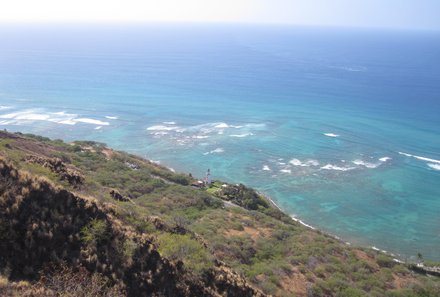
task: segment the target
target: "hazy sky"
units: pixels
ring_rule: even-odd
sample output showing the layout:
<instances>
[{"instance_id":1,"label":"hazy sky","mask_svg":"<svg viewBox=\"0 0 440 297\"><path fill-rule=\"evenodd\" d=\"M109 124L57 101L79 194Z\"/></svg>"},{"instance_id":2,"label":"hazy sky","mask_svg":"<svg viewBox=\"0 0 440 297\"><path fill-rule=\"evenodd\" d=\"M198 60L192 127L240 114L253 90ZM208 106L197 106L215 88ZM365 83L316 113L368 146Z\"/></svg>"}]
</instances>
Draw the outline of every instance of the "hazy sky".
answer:
<instances>
[{"instance_id":1,"label":"hazy sky","mask_svg":"<svg viewBox=\"0 0 440 297\"><path fill-rule=\"evenodd\" d=\"M440 30L440 0L1 0L0 5L0 21L7 22L62 21L71 22L79 21L83 22L134 21L180 21L203 22L207 21L224 22L275 23L286 23L303 25L332 26L378 27L399 28L430 29Z\"/></svg>"}]
</instances>

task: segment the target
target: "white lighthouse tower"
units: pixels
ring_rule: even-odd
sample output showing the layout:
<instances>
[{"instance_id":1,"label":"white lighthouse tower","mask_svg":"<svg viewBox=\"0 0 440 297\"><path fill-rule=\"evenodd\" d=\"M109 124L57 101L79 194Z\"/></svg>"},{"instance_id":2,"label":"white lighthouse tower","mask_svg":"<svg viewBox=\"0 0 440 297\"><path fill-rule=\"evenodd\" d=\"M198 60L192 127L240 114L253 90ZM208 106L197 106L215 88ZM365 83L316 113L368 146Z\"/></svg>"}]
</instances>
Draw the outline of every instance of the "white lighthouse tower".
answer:
<instances>
[{"instance_id":1,"label":"white lighthouse tower","mask_svg":"<svg viewBox=\"0 0 440 297\"><path fill-rule=\"evenodd\" d=\"M211 183L211 178L210 169L208 169L206 174L205 181L206 185L208 185L208 187Z\"/></svg>"}]
</instances>

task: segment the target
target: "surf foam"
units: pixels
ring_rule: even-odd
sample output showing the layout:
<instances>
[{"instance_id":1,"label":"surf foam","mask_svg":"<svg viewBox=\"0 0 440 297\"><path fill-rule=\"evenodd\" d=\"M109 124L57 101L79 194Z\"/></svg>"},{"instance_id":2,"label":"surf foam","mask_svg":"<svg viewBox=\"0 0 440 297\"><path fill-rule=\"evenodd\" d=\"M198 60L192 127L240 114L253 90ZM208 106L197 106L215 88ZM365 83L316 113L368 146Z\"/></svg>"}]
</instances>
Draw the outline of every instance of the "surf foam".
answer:
<instances>
[{"instance_id":1,"label":"surf foam","mask_svg":"<svg viewBox=\"0 0 440 297\"><path fill-rule=\"evenodd\" d=\"M171 126L159 125L155 125L147 128L147 130L152 131L177 131L181 128L180 127L176 126Z\"/></svg>"},{"instance_id":2,"label":"surf foam","mask_svg":"<svg viewBox=\"0 0 440 297\"><path fill-rule=\"evenodd\" d=\"M216 128L229 128L229 125L225 123L220 123L214 126Z\"/></svg>"},{"instance_id":3,"label":"surf foam","mask_svg":"<svg viewBox=\"0 0 440 297\"><path fill-rule=\"evenodd\" d=\"M79 122L83 123L99 125L104 126L111 125L109 124L111 123L89 118L77 118L79 119L74 119L75 122Z\"/></svg>"},{"instance_id":4,"label":"surf foam","mask_svg":"<svg viewBox=\"0 0 440 297\"><path fill-rule=\"evenodd\" d=\"M328 164L324 166L319 169L330 170L343 171L347 171L355 169L355 167L340 167L336 165Z\"/></svg>"},{"instance_id":5,"label":"surf foam","mask_svg":"<svg viewBox=\"0 0 440 297\"><path fill-rule=\"evenodd\" d=\"M208 152L203 153L203 155L205 155L217 153L223 153L224 151L224 149L222 148L217 148Z\"/></svg>"},{"instance_id":6,"label":"surf foam","mask_svg":"<svg viewBox=\"0 0 440 297\"><path fill-rule=\"evenodd\" d=\"M391 157L383 157L378 159L380 160L378 161L385 162L386 162L392 159Z\"/></svg>"},{"instance_id":7,"label":"surf foam","mask_svg":"<svg viewBox=\"0 0 440 297\"><path fill-rule=\"evenodd\" d=\"M235 134L229 135L232 137L242 138L245 137L255 135L252 133L245 133L241 134Z\"/></svg>"},{"instance_id":8,"label":"surf foam","mask_svg":"<svg viewBox=\"0 0 440 297\"><path fill-rule=\"evenodd\" d=\"M70 114L63 111L57 112L48 112L42 109L28 109L26 110L18 111L11 113L0 115L0 119L9 119L8 124L19 124L23 122L46 121L61 124L70 125L74 125L78 123L92 124L101 126L105 126L110 125L110 123L90 118L78 118L78 114Z\"/></svg>"},{"instance_id":9,"label":"surf foam","mask_svg":"<svg viewBox=\"0 0 440 297\"><path fill-rule=\"evenodd\" d=\"M354 164L360 166L364 166L364 167L372 169L376 168L382 164L380 163L371 163L363 161L363 160L358 159L351 162Z\"/></svg>"},{"instance_id":10,"label":"surf foam","mask_svg":"<svg viewBox=\"0 0 440 297\"><path fill-rule=\"evenodd\" d=\"M431 168L435 170L440 170L440 164L438 164L428 163L427 165Z\"/></svg>"},{"instance_id":11,"label":"surf foam","mask_svg":"<svg viewBox=\"0 0 440 297\"><path fill-rule=\"evenodd\" d=\"M308 167L311 166L318 166L319 164L320 163L316 160L308 160L304 162L303 162L298 159L294 158L289 161L290 164L294 166Z\"/></svg>"}]
</instances>

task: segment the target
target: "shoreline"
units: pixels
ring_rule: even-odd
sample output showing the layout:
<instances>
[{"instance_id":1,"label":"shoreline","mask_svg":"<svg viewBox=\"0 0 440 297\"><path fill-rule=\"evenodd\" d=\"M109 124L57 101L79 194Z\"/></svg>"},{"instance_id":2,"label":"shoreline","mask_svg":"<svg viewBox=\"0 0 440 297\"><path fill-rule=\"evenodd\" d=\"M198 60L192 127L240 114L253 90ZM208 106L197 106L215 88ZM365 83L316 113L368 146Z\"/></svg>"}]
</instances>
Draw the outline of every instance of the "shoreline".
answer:
<instances>
[{"instance_id":1,"label":"shoreline","mask_svg":"<svg viewBox=\"0 0 440 297\"><path fill-rule=\"evenodd\" d=\"M288 213L276 204L270 196L259 191L256 192L269 202L272 206L276 208L282 212L286 214L294 221L299 223L304 226L313 230L318 230L321 232L325 233L325 232L316 228L293 216ZM338 237L330 234L327 234L339 240L340 240Z\"/></svg>"},{"instance_id":2,"label":"shoreline","mask_svg":"<svg viewBox=\"0 0 440 297\"><path fill-rule=\"evenodd\" d=\"M344 240L338 236L318 228L306 223L300 219L290 214L277 205L270 196L260 191L256 192L268 201L271 205L287 215L294 221L297 222L303 226L317 232L320 232L335 239L344 244L352 247L356 247L350 242ZM374 250L374 251L383 253L389 256L393 257L393 261L403 264L411 264L411 262L406 261L402 260L400 255L397 255L384 249L380 249L373 245L369 246L358 246L361 248L366 248Z\"/></svg>"}]
</instances>

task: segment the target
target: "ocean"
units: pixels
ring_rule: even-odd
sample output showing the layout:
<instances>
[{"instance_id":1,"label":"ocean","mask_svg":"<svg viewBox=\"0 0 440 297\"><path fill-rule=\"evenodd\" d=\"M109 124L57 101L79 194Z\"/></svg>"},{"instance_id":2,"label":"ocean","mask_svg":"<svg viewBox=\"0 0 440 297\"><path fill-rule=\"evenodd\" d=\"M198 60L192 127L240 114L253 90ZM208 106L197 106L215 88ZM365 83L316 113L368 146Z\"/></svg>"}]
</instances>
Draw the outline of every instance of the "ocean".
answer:
<instances>
[{"instance_id":1,"label":"ocean","mask_svg":"<svg viewBox=\"0 0 440 297\"><path fill-rule=\"evenodd\" d=\"M268 25L182 24L152 24L125 25L1 25L0 30L0 129L38 134L67 141L79 139L95 140L158 162L177 171L203 177L209 167L213 178L252 186L270 197L280 207L295 218L353 244L385 250L404 260L413 258L420 252L425 259L440 261L440 32L295 27Z\"/></svg>"}]
</instances>

